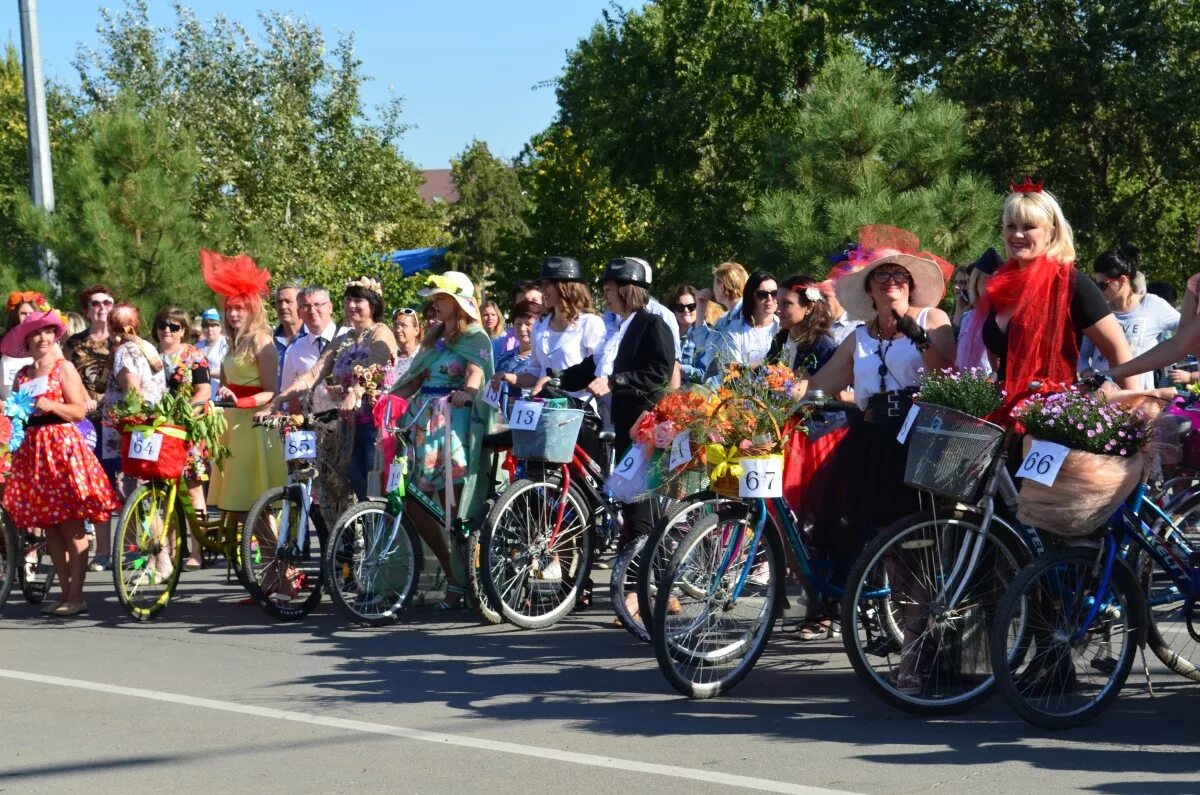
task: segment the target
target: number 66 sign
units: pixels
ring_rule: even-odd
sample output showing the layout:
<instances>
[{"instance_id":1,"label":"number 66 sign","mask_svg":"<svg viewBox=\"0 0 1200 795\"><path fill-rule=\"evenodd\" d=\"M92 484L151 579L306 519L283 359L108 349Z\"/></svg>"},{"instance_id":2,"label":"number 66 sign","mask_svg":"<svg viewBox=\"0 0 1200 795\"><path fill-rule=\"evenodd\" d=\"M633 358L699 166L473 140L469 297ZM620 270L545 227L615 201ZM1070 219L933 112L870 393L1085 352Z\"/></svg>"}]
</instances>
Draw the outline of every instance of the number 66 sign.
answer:
<instances>
[{"instance_id":1,"label":"number 66 sign","mask_svg":"<svg viewBox=\"0 0 1200 795\"><path fill-rule=\"evenodd\" d=\"M739 482L739 496L750 498L770 498L782 496L783 466L783 456L771 455L762 457L745 457L738 460L743 472Z\"/></svg>"}]
</instances>

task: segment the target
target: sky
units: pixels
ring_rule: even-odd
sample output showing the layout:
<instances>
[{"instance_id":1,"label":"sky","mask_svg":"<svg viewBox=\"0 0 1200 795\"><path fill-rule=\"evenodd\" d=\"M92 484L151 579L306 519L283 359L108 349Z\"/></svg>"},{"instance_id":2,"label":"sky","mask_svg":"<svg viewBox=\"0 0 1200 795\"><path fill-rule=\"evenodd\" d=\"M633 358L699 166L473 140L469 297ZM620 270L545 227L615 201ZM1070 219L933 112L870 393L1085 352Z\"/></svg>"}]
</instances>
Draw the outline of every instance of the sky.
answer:
<instances>
[{"instance_id":1,"label":"sky","mask_svg":"<svg viewBox=\"0 0 1200 795\"><path fill-rule=\"evenodd\" d=\"M186 0L203 22L220 14L243 23L255 38L262 32L256 11L268 8L306 18L322 30L331 49L340 31L354 32L362 74L374 79L363 88L364 103L369 109L396 94L404 99L404 122L412 126L400 144L404 154L422 168L443 168L476 137L487 142L492 153L508 159L518 154L527 140L553 120L556 110L553 87L534 87L560 76L567 52L588 32L610 3L606 0L278 0ZM43 65L46 78L76 86L78 77L72 63L80 45L96 45L101 3L90 0L38 0ZM149 0L151 23L174 28L173 4L167 0ZM8 38L19 44L20 34L16 1L4 5ZM640 0L620 0L621 8L640 7ZM122 0L109 0L107 7L122 8Z\"/></svg>"}]
</instances>

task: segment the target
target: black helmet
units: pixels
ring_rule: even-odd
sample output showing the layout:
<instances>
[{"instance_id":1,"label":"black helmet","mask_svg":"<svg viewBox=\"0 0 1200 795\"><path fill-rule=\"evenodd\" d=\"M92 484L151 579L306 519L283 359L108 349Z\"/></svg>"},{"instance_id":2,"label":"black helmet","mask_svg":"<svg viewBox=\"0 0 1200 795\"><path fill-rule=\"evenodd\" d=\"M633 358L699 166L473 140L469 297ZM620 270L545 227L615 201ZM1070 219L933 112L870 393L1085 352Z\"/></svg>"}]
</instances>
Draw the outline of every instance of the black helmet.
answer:
<instances>
[{"instance_id":1,"label":"black helmet","mask_svg":"<svg viewBox=\"0 0 1200 795\"><path fill-rule=\"evenodd\" d=\"M643 259L631 257L622 257L610 260L607 264L601 281L614 281L624 284L631 284L646 288L650 288L652 281L652 273L650 265Z\"/></svg>"},{"instance_id":2,"label":"black helmet","mask_svg":"<svg viewBox=\"0 0 1200 795\"><path fill-rule=\"evenodd\" d=\"M582 266L576 259L570 257L550 256L543 259L541 266L540 279L561 282L580 282L584 281Z\"/></svg>"}]
</instances>

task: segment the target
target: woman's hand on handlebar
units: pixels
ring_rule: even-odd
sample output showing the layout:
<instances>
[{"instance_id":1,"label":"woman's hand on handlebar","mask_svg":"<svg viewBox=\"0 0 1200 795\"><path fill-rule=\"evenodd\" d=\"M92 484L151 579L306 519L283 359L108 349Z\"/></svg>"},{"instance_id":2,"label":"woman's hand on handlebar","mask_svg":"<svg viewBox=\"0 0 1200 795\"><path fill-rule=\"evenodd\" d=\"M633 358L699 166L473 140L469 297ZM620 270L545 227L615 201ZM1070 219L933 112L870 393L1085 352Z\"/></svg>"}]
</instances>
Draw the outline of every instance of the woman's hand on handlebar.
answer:
<instances>
[{"instance_id":1,"label":"woman's hand on handlebar","mask_svg":"<svg viewBox=\"0 0 1200 795\"><path fill-rule=\"evenodd\" d=\"M457 408L462 408L470 406L474 400L475 392L469 388L453 391L450 395L450 402L452 407Z\"/></svg>"},{"instance_id":2,"label":"woman's hand on handlebar","mask_svg":"<svg viewBox=\"0 0 1200 795\"><path fill-rule=\"evenodd\" d=\"M233 392L226 386L220 386L217 397L219 402L232 405L237 399Z\"/></svg>"}]
</instances>

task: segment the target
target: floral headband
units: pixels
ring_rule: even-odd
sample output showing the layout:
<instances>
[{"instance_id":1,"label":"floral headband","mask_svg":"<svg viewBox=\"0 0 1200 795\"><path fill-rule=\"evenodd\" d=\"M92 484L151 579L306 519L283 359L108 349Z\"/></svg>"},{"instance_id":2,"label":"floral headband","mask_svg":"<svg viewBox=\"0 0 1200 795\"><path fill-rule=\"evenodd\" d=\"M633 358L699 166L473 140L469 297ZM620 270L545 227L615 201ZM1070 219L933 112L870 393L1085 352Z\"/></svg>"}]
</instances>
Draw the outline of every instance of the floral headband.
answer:
<instances>
[{"instance_id":1,"label":"floral headband","mask_svg":"<svg viewBox=\"0 0 1200 795\"><path fill-rule=\"evenodd\" d=\"M51 309L50 305L42 293L34 291L14 291L9 294L6 307L8 311L12 311L24 303L30 303L39 311L45 312Z\"/></svg>"},{"instance_id":2,"label":"floral headband","mask_svg":"<svg viewBox=\"0 0 1200 795\"><path fill-rule=\"evenodd\" d=\"M805 288L804 294L805 299L810 303L815 303L821 300L822 296L818 288L811 286Z\"/></svg>"},{"instance_id":3,"label":"floral headband","mask_svg":"<svg viewBox=\"0 0 1200 795\"><path fill-rule=\"evenodd\" d=\"M366 276L362 276L355 280L350 280L345 283L345 288L358 287L374 292L382 297L383 291L381 283L377 280Z\"/></svg>"}]
</instances>

